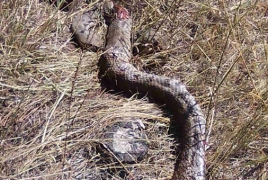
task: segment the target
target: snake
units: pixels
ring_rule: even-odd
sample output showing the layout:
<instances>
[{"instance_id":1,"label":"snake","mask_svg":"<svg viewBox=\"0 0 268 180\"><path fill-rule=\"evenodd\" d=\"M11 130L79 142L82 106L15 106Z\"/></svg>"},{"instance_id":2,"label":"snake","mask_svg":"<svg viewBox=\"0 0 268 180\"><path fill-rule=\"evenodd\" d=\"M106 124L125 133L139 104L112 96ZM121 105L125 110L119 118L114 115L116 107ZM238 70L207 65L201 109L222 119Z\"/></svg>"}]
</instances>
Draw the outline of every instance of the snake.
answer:
<instances>
[{"instance_id":1,"label":"snake","mask_svg":"<svg viewBox=\"0 0 268 180\"><path fill-rule=\"evenodd\" d=\"M172 112L173 118L173 124L175 124L175 131L178 135L179 149L176 154L176 161L173 174L171 179L185 179L202 180L206 179L205 146L206 120L199 105L180 79L175 79L148 73L138 70L135 66L130 63L132 57L131 48L131 39L132 19L127 9L110 1L105 1L103 10L108 8L112 18L109 22L106 38L106 44L102 54L99 59L99 76L101 80L119 89L129 93L135 93L144 94L152 97L155 102L160 103L164 103L168 109ZM73 20L72 26L75 36L82 45L89 44L99 46L100 39L98 34L93 31L97 29L96 13L92 10L79 16Z\"/></svg>"}]
</instances>

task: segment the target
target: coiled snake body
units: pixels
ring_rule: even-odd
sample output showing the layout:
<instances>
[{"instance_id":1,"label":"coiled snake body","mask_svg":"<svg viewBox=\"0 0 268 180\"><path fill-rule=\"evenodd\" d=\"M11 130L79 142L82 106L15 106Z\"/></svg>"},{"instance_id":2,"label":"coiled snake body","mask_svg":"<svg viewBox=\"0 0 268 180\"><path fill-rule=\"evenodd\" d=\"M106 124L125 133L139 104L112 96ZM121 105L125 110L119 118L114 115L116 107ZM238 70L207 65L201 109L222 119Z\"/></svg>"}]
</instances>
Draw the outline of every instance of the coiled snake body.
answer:
<instances>
[{"instance_id":1,"label":"coiled snake body","mask_svg":"<svg viewBox=\"0 0 268 180\"><path fill-rule=\"evenodd\" d=\"M156 102L165 103L168 108L172 111L177 129L180 135L179 140L181 145L178 153L173 176L173 179L196 179L201 180L205 179L205 119L198 104L196 102L191 94L187 90L180 80L177 80L166 77L145 73L138 70L128 61L131 59L131 43L130 39L131 35L131 25L132 21L128 14L121 14L117 11L117 17L110 23L106 39L106 45L105 50L100 59L100 77L105 79L110 83L125 91L134 93L137 92L151 96ZM76 31L79 31L79 27L76 25ZM123 7L122 11L125 12ZM75 24L79 24L77 21Z\"/></svg>"}]
</instances>

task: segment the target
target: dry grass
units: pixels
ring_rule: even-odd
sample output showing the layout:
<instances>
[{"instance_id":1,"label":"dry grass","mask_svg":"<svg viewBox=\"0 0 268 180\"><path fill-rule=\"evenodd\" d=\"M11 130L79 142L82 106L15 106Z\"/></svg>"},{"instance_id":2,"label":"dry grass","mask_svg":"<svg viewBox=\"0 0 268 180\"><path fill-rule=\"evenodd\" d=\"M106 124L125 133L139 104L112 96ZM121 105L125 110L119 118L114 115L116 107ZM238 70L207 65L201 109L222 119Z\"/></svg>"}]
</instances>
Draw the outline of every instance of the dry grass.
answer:
<instances>
[{"instance_id":1,"label":"dry grass","mask_svg":"<svg viewBox=\"0 0 268 180\"><path fill-rule=\"evenodd\" d=\"M71 40L70 23L77 10L61 11L44 1L34 0L0 1L0 113L0 179L68 179L82 177L92 179L93 175L99 178L107 173L112 179L119 179L119 173L108 174L118 164L106 163L96 151L96 143L103 141L101 135L105 127L124 117L141 118L146 125L150 147L149 156L144 160L134 165L123 165L123 169L128 169L134 176L146 179L162 179L171 176L174 160L171 154L172 139L168 136L169 120L157 106L144 99L126 98L119 92L115 93L105 92L101 87L97 76L98 70L97 64L99 54L91 52L81 52ZM155 73L182 79L201 105L207 119L207 178L212 179L268 179L268 134L267 117L268 90L267 86L268 70L268 5L266 1L208 1L204 0L179 2L175 1L143 1L133 0L132 13L134 17L134 29L142 34L152 26L160 26L159 30L163 35L161 42L166 49L153 54L144 54L134 58L138 67Z\"/></svg>"}]
</instances>

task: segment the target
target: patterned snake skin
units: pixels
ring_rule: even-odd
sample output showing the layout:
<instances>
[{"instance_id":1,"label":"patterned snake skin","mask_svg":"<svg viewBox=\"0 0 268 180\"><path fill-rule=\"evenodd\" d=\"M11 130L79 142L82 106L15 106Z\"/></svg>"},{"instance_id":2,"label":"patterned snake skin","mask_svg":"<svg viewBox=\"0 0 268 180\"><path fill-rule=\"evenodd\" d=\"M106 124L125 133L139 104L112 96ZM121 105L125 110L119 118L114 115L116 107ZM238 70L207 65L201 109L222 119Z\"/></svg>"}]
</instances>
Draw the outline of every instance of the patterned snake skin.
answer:
<instances>
[{"instance_id":1,"label":"patterned snake skin","mask_svg":"<svg viewBox=\"0 0 268 180\"><path fill-rule=\"evenodd\" d=\"M127 92L135 93L137 92L148 95L153 98L155 102L164 103L170 109L174 117L174 123L179 136L178 140L180 144L173 176L172 179L188 179L205 180L205 126L206 122L199 106L192 95L187 90L180 80L177 80L162 76L159 76L142 72L138 70L131 64L129 62L132 56L131 51L131 29L132 19L128 16L124 16L127 18L120 18L120 14L119 12L115 19L110 23L106 39L106 45L105 50L100 59L100 77L106 81Z\"/></svg>"}]
</instances>

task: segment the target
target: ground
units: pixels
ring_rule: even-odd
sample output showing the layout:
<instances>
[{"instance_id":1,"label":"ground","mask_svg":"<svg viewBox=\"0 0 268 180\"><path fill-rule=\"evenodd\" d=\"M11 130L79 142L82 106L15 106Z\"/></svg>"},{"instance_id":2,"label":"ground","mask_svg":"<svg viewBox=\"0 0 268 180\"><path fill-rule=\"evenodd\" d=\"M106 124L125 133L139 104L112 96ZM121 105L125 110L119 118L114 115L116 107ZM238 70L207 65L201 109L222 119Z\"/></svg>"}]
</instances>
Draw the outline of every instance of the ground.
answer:
<instances>
[{"instance_id":1,"label":"ground","mask_svg":"<svg viewBox=\"0 0 268 180\"><path fill-rule=\"evenodd\" d=\"M115 179L123 178L122 170L139 179L166 179L172 175L175 158L172 154L173 140L168 133L170 115L157 105L149 101L147 97L140 98L136 95L127 98L122 92L106 91L100 86L97 63L101 52L82 51L72 38L70 25L75 15L100 2L92 0L89 6L75 0L71 6L61 9L47 1L34 0L4 1L0 2L0 127L0 179L53 179L57 178L72 179L95 179L107 177ZM133 0L128 3L120 3L130 9L134 22L133 34L139 34L133 41L133 46L140 43L140 37L154 27L158 35L159 49L146 53L139 53L133 57L133 63L141 70L182 80L200 105L207 119L206 159L208 179L267 179L268 145L267 109L268 97L267 81L268 73L268 3L264 1L231 0L227 1L158 1L154 0L144 1ZM103 140L101 136L105 128L125 118L140 118L145 124L150 148L147 158L136 164L131 165L107 163L96 149Z\"/></svg>"}]
</instances>

